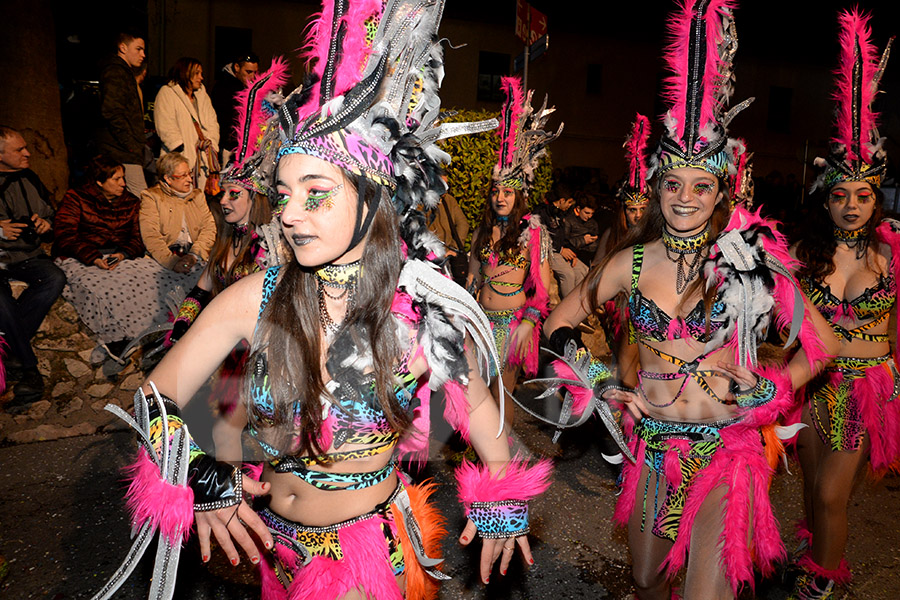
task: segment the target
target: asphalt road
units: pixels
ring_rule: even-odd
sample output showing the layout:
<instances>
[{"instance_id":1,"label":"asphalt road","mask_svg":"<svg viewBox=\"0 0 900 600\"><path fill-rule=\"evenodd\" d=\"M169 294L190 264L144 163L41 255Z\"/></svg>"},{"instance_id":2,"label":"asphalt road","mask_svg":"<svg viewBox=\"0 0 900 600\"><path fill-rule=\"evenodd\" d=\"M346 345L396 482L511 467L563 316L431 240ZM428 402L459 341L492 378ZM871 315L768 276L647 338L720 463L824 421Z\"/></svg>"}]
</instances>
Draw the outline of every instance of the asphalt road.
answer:
<instances>
[{"instance_id":1,"label":"asphalt road","mask_svg":"<svg viewBox=\"0 0 900 600\"><path fill-rule=\"evenodd\" d=\"M11 599L46 598L56 600L92 597L118 565L130 544L119 470L134 447L131 436L125 430L39 443L12 445L0 448L0 553L9 560L9 574L0 587L0 598ZM631 592L628 552L624 533L613 529L610 520L615 499L615 470L599 454L611 451L601 429L594 423L564 434L559 445L551 445L548 430L521 416L517 424L522 442L534 453L555 457L557 466L554 486L532 506L532 543L536 565L528 569L514 563L505 578L495 573L489 586L482 586L477 579L477 552L459 547L452 536L445 544L445 569L454 579L443 586L440 598L511 599L627 598ZM851 502L851 534L849 556L856 576L847 599L892 600L900 597L900 531L900 479L889 478L879 483L860 485ZM195 600L235 600L258 598L252 569L244 566L234 569L222 559L202 566L196 545L188 544L181 559L177 598ZM439 441L433 443L432 459L417 477L433 477L440 484L437 501L449 518L450 531L460 532L463 524L462 510L455 498L449 449ZM793 520L801 515L798 468L793 464L794 476L782 471L771 489L785 539L789 539ZM147 597L150 565L144 561L116 597L128 600ZM784 600L788 587L777 580L758 583L755 595L747 591L741 598Z\"/></svg>"}]
</instances>

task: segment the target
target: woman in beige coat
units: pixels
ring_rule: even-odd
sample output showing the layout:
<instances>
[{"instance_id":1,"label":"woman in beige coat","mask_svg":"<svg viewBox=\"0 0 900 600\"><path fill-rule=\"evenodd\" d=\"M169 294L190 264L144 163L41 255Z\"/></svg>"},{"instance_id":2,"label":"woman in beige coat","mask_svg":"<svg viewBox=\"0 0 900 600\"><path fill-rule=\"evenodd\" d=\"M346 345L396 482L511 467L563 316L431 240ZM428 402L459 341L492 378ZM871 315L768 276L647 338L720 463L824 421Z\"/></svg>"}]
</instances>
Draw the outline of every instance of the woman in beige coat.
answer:
<instances>
[{"instance_id":1,"label":"woman in beige coat","mask_svg":"<svg viewBox=\"0 0 900 600\"><path fill-rule=\"evenodd\" d=\"M197 276L208 258L216 236L216 224L208 208L204 193L193 186L188 160L181 153L171 153L163 156L158 163L160 183L144 191L141 196L140 223L141 236L149 254L163 266L179 273L188 273L197 268Z\"/></svg>"},{"instance_id":2,"label":"woman in beige coat","mask_svg":"<svg viewBox=\"0 0 900 600\"><path fill-rule=\"evenodd\" d=\"M219 126L214 108L202 82L203 76L202 66L197 59L183 57L178 59L169 73L169 82L161 88L156 97L154 108L154 119L157 132L162 142L161 156L171 152L180 152L188 161L190 170L194 173L194 185L202 191L210 172L217 171L219 166L210 164L209 156L219 154ZM201 132L204 140L199 139Z\"/></svg>"}]
</instances>

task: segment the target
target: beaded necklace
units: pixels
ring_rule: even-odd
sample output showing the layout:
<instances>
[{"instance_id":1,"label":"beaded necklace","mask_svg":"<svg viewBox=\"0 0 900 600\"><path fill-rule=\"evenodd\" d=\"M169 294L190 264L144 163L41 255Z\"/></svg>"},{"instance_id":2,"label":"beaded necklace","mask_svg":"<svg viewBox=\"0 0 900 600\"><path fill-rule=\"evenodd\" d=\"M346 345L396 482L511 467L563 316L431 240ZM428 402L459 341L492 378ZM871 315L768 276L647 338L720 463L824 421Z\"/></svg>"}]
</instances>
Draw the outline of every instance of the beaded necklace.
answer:
<instances>
[{"instance_id":1,"label":"beaded necklace","mask_svg":"<svg viewBox=\"0 0 900 600\"><path fill-rule=\"evenodd\" d=\"M345 314L349 313L353 306L356 288L362 269L361 260L350 263L339 265L332 264L324 266L315 272L320 319L323 329L327 335L333 335L341 325L333 320L327 310L326 297L337 302L346 296L347 300ZM333 295L326 290L326 286L342 290L339 294Z\"/></svg>"},{"instance_id":2,"label":"beaded necklace","mask_svg":"<svg viewBox=\"0 0 900 600\"><path fill-rule=\"evenodd\" d=\"M699 274L706 245L709 238L709 224L701 233L691 236L683 237L677 236L667 231L664 226L662 233L662 239L667 259L677 265L676 290L679 294L683 293L690 282ZM686 256L690 254L694 256L688 264ZM687 264L687 272L684 271Z\"/></svg>"}]
</instances>

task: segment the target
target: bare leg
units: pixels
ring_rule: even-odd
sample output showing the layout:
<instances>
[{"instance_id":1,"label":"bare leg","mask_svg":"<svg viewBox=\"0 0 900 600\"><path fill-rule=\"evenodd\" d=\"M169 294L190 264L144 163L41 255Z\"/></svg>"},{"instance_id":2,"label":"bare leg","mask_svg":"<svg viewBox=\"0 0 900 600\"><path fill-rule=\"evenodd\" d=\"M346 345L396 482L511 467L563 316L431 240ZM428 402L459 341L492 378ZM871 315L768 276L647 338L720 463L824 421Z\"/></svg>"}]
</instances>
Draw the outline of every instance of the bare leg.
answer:
<instances>
[{"instance_id":1,"label":"bare leg","mask_svg":"<svg viewBox=\"0 0 900 600\"><path fill-rule=\"evenodd\" d=\"M658 537L652 533L652 498L648 498L648 511L642 532L641 527L643 515L642 491L649 477L649 490L654 490L656 485L656 474L643 464L637 488L638 492L634 508L628 523L628 542L632 557L634 582L636 590L636 597L641 600L670 600L671 594L670 586L664 573L660 573L660 566L673 545L670 541Z\"/></svg>"},{"instance_id":2,"label":"bare leg","mask_svg":"<svg viewBox=\"0 0 900 600\"><path fill-rule=\"evenodd\" d=\"M734 598L731 586L722 570L720 558L721 556L720 537L724 528L724 518L722 500L727 490L721 486L712 491L704 501L695 519L690 542L689 556L683 594L685 598L728 600Z\"/></svg>"}]
</instances>

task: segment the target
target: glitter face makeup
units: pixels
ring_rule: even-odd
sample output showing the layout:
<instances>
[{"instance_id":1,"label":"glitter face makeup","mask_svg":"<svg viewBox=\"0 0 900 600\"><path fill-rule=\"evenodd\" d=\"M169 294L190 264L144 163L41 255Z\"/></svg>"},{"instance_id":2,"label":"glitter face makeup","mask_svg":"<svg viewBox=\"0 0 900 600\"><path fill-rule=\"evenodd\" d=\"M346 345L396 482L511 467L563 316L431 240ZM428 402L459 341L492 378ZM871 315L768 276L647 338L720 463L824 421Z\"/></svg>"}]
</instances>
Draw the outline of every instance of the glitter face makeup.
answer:
<instances>
[{"instance_id":1,"label":"glitter face makeup","mask_svg":"<svg viewBox=\"0 0 900 600\"><path fill-rule=\"evenodd\" d=\"M315 211L324 206L326 210L330 210L334 205L333 197L344 187L343 183L328 190L322 190L314 188L310 189L306 200L303 207L308 211Z\"/></svg>"}]
</instances>

